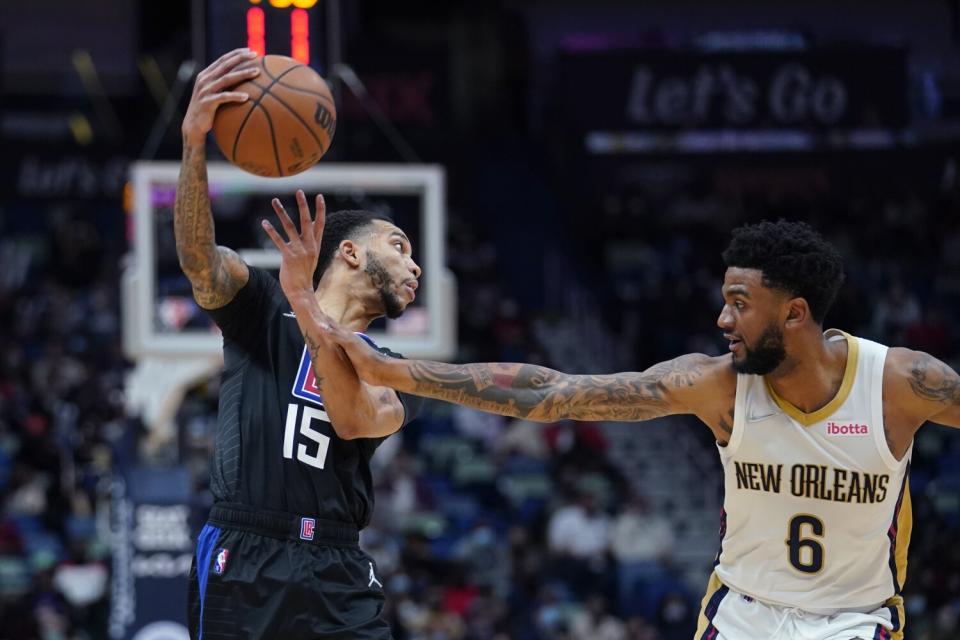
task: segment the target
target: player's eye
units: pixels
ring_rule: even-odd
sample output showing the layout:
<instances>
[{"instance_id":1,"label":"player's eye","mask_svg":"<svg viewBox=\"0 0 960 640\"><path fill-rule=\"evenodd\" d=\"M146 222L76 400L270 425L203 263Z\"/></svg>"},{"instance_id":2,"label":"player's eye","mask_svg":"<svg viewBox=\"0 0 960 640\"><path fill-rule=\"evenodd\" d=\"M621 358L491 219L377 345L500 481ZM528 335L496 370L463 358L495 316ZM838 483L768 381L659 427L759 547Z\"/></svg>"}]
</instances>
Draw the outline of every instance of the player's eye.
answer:
<instances>
[{"instance_id":1,"label":"player's eye","mask_svg":"<svg viewBox=\"0 0 960 640\"><path fill-rule=\"evenodd\" d=\"M734 306L738 309L742 310L745 306L743 302L739 300L738 300L734 302Z\"/></svg>"},{"instance_id":2,"label":"player's eye","mask_svg":"<svg viewBox=\"0 0 960 640\"><path fill-rule=\"evenodd\" d=\"M394 247L396 247L402 254L403 250L403 243L398 241L394 243Z\"/></svg>"}]
</instances>

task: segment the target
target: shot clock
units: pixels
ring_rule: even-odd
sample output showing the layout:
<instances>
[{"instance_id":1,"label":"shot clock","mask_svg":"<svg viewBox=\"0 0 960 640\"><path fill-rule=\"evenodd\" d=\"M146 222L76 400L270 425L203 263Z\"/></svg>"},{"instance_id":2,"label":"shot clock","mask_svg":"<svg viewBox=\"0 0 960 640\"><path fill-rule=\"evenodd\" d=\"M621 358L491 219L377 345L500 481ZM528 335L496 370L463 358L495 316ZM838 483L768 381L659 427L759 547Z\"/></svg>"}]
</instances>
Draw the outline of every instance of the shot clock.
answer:
<instances>
[{"instance_id":1,"label":"shot clock","mask_svg":"<svg viewBox=\"0 0 960 640\"><path fill-rule=\"evenodd\" d=\"M208 63L229 50L239 47L249 47L260 55L273 54L287 56L316 69L323 75L327 73L327 51L324 46L327 15L326 6L331 0L208 0L206 16L207 47L206 58Z\"/></svg>"}]
</instances>

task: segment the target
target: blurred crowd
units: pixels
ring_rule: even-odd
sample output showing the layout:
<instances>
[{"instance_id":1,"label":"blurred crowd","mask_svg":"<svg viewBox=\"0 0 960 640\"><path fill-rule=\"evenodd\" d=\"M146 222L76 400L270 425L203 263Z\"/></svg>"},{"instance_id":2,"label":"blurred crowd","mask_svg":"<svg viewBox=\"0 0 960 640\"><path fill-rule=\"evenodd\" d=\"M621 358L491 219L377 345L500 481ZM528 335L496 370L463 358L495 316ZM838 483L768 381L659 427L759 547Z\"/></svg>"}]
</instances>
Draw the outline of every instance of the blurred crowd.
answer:
<instances>
[{"instance_id":1,"label":"blurred crowd","mask_svg":"<svg viewBox=\"0 0 960 640\"><path fill-rule=\"evenodd\" d=\"M109 585L109 548L97 521L104 516L103 499L119 457L129 450L130 428L123 406L123 375L127 366L120 349L120 324L117 286L118 252L109 245L122 243L122 235L111 240L108 227L98 228L98 219L70 209L49 210L44 220L17 219L15 211L7 210L0 218L3 238L0 242L0 637L15 639L56 639L106 637Z\"/></svg>"},{"instance_id":2,"label":"blurred crowd","mask_svg":"<svg viewBox=\"0 0 960 640\"><path fill-rule=\"evenodd\" d=\"M671 640L692 638L704 584L690 579L673 514L651 498L612 452L610 425L574 422L540 425L435 403L376 455L377 503L374 520L362 535L362 545L375 557L388 597L387 615L399 640ZM118 284L124 226L64 210L29 228L20 228L12 210L1 219L0 270L0 638L106 638L110 576L109 547L102 522L111 473L136 455L140 424L123 413L123 377L130 365L121 355ZM960 368L960 203L950 194L922 198L911 194L875 201L772 208L786 216L810 219L840 246L846 258L848 283L828 324L892 344L923 348ZM595 312L631 352L635 369L689 350L721 352L713 323L718 309L718 254L727 235L717 231L718 209L736 208L743 220L770 209L770 204L706 197L672 202L675 214L656 221L641 212L654 204L615 198L601 201L595 219L600 238L607 281ZM948 429L925 427L916 441L911 483L915 521L906 593L908 638L920 640L955 640L960 629L960 438ZM549 310L526 308L506 294L495 242L463 215L451 221L450 257L459 285L461 359L527 361L563 368L564 362L538 340L535 323ZM203 493L215 419L216 383L192 389L178 415L182 438L198 446L181 447L168 457L190 466ZM709 454L709 431L682 420L676 427L698 434ZM722 489L718 463L701 482ZM710 562L698 569L705 580Z\"/></svg>"}]
</instances>

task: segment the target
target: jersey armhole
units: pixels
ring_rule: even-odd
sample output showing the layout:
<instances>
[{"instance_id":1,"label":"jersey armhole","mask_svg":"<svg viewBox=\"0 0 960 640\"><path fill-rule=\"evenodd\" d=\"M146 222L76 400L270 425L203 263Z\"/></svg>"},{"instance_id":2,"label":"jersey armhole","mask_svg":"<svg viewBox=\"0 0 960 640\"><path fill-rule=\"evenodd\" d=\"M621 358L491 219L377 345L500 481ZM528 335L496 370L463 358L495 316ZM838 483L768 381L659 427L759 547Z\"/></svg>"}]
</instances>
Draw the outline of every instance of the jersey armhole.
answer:
<instances>
[{"instance_id":1,"label":"jersey armhole","mask_svg":"<svg viewBox=\"0 0 960 640\"><path fill-rule=\"evenodd\" d=\"M884 422L883 401L883 382L885 365L888 349L883 347L882 353L875 356L872 365L871 379L874 387L871 391L871 410L873 422L877 426L873 429L875 443L880 456L883 461L891 470L898 471L903 461L897 461L890 449L886 439L886 431ZM910 455L908 451L904 458Z\"/></svg>"},{"instance_id":2,"label":"jersey armhole","mask_svg":"<svg viewBox=\"0 0 960 640\"><path fill-rule=\"evenodd\" d=\"M740 446L747 423L745 415L746 413L746 404L745 400L749 383L747 377L743 374L737 374L737 380L735 396L735 401L732 432L729 441L725 447L717 445L722 455L731 456L735 454Z\"/></svg>"}]
</instances>

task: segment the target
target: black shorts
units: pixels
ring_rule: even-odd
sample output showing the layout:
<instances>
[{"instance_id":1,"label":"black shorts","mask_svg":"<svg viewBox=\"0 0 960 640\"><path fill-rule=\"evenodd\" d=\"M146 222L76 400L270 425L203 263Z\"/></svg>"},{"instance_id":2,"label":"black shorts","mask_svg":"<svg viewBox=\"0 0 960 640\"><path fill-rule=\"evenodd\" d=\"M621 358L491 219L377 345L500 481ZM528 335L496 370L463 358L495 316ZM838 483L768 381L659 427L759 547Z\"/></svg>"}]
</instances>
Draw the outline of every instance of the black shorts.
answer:
<instances>
[{"instance_id":1,"label":"black shorts","mask_svg":"<svg viewBox=\"0 0 960 640\"><path fill-rule=\"evenodd\" d=\"M353 525L282 513L248 511L241 506L217 504L213 507L208 521L200 534L190 576L188 612L191 640L216 640L226 638L263 638L289 640L316 638L335 640L391 640L390 626L381 617L385 600L374 561L358 547L358 531Z\"/></svg>"}]
</instances>

